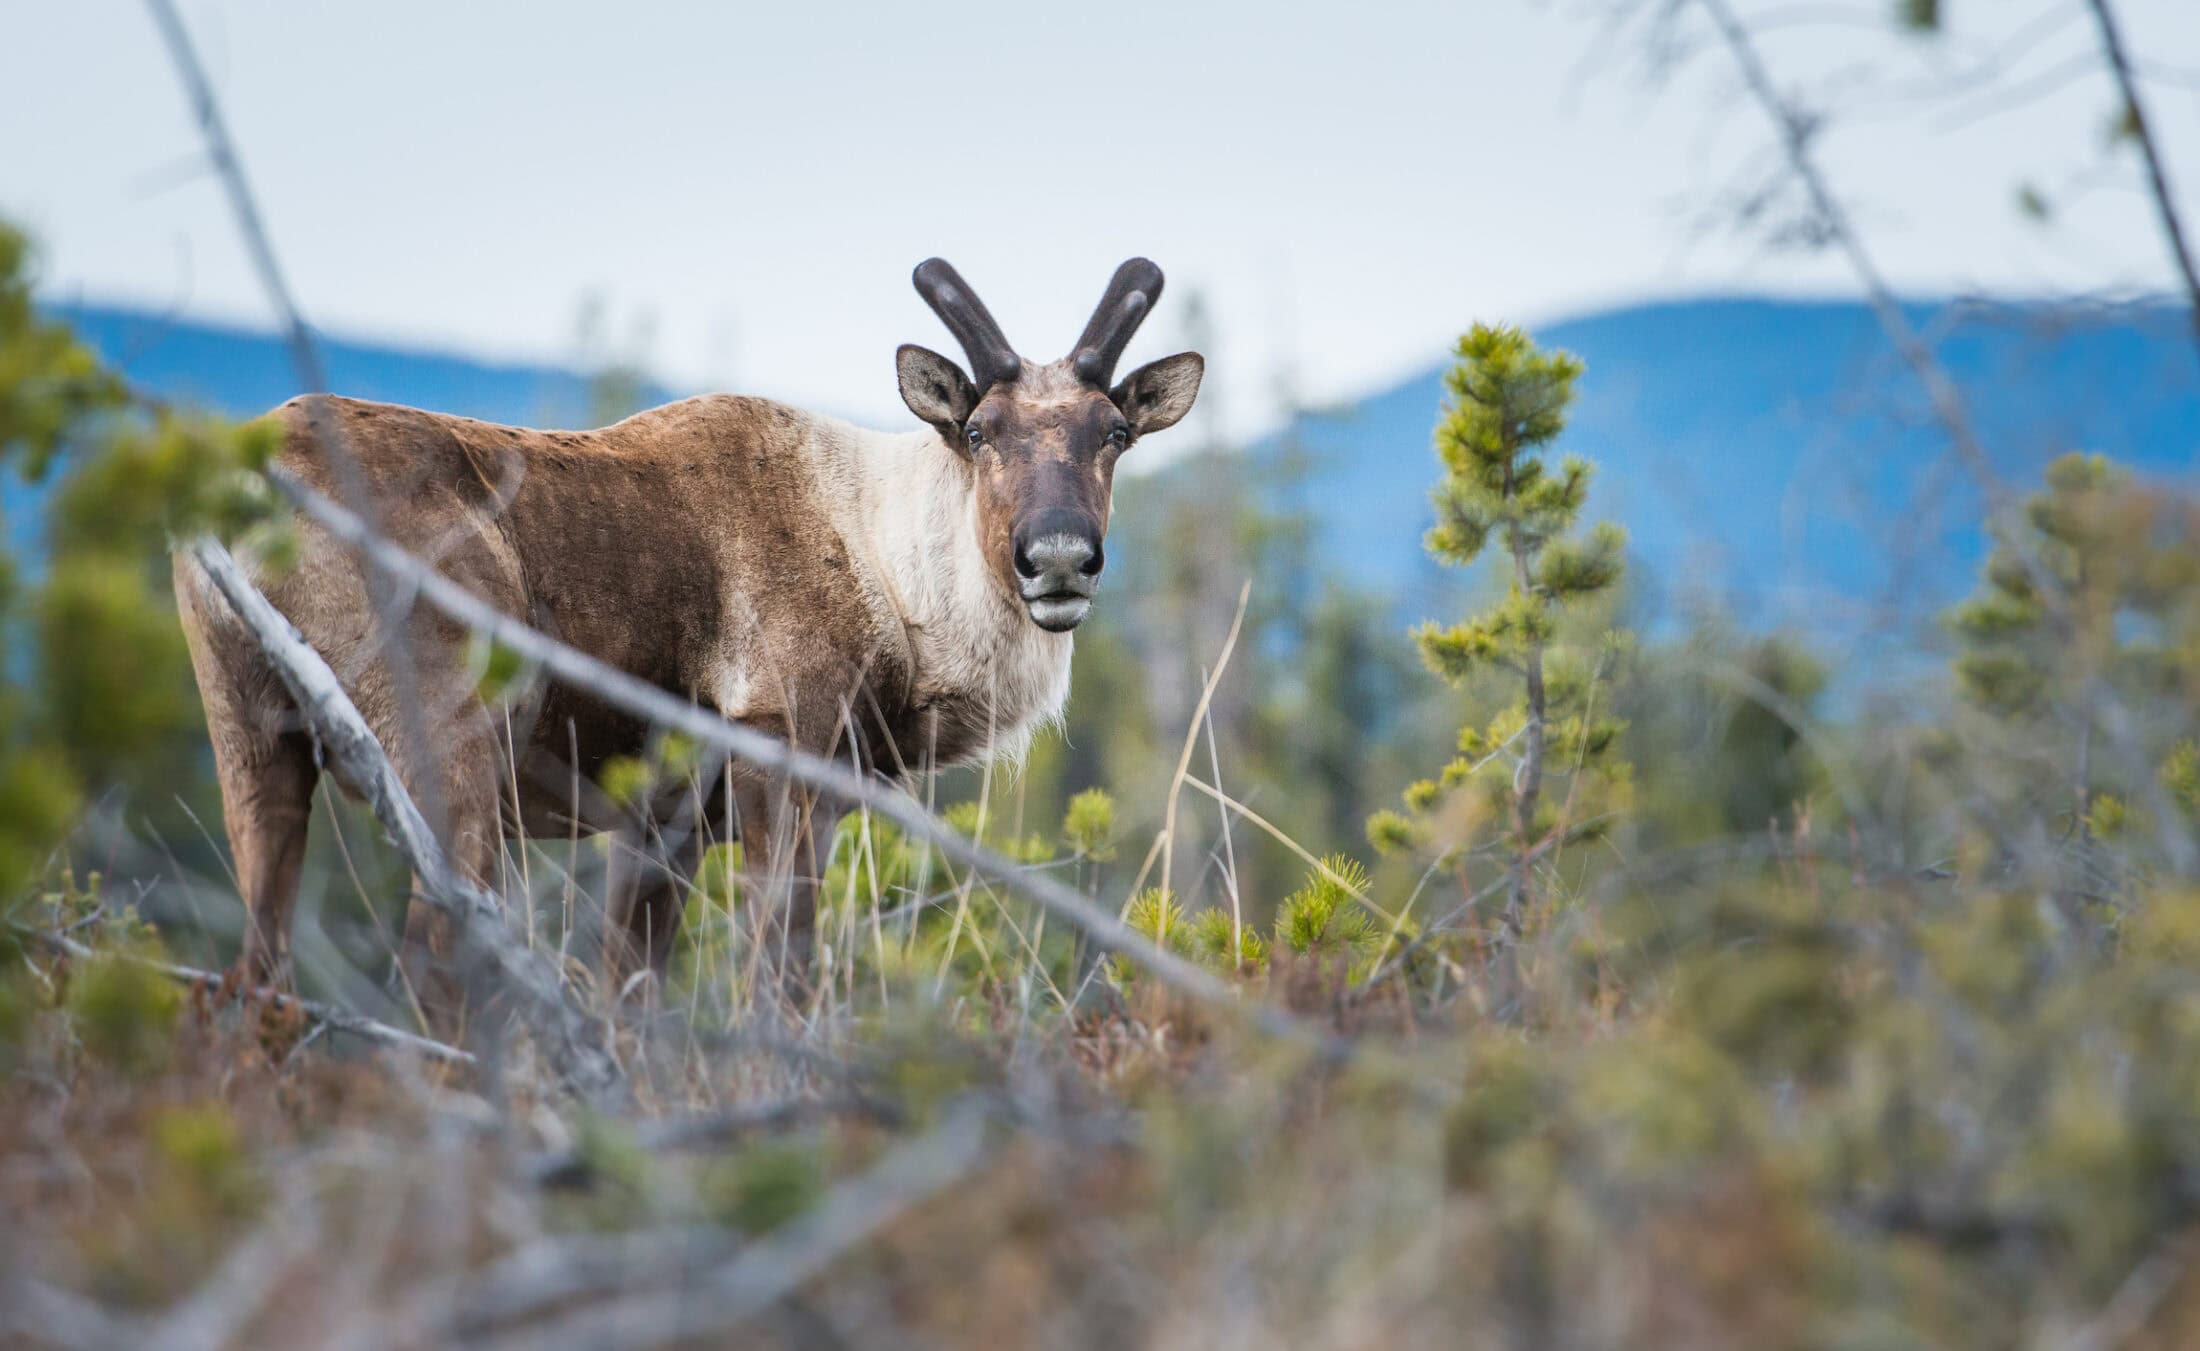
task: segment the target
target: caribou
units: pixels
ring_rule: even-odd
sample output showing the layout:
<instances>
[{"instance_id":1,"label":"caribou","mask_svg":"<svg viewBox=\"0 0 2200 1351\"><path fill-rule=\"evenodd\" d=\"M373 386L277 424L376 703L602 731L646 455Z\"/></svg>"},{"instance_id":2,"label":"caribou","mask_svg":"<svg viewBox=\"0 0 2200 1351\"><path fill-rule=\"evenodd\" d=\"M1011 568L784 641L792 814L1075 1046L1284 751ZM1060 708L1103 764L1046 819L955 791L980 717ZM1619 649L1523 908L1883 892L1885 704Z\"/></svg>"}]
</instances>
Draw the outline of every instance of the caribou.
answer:
<instances>
[{"instance_id":1,"label":"caribou","mask_svg":"<svg viewBox=\"0 0 2200 1351\"><path fill-rule=\"evenodd\" d=\"M1202 383L1203 357L1186 351L1114 376L1123 351L1162 293L1162 271L1141 257L1122 264L1067 357L1043 363L1020 358L974 290L942 259L917 266L914 286L960 345L970 368L915 344L896 352L899 393L922 429L879 432L761 398L710 394L652 409L596 431L535 431L387 404L312 394L280 406L281 465L323 495L368 501L378 530L512 616L723 717L888 777L1020 751L1067 701L1073 631L1089 614L1104 564L1115 468L1130 445L1186 416ZM583 690L539 679L514 698L483 689L481 647L461 625L382 593L353 549L302 519L285 565L246 560L254 582L334 669L410 791L432 814L453 867L493 888L506 839L604 832L612 837L603 922L608 958L628 976L666 961L706 839L740 838L747 870L784 900L780 950L799 968L814 929L816 889L840 814L834 804L737 762L713 767L638 803L597 787L613 759L661 752L647 723ZM236 876L249 916L236 974L250 986L288 986L292 919L320 767L281 679L196 563L177 553L176 594L211 738ZM405 917L402 965L425 1006L456 1001L446 922L416 898Z\"/></svg>"}]
</instances>

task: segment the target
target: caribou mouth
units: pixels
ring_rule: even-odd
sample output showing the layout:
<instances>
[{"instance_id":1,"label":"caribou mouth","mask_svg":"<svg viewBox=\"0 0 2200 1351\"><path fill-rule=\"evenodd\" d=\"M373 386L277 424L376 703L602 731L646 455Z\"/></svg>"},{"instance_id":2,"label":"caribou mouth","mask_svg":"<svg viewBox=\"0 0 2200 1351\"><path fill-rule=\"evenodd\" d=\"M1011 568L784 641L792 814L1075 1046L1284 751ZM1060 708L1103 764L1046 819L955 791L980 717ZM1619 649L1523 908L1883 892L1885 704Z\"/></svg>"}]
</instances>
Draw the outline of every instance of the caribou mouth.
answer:
<instances>
[{"instance_id":1,"label":"caribou mouth","mask_svg":"<svg viewBox=\"0 0 2200 1351\"><path fill-rule=\"evenodd\" d=\"M1059 591L1026 599L1027 610L1034 622L1045 631L1062 634L1074 629L1089 615L1092 603L1089 596L1069 591Z\"/></svg>"},{"instance_id":2,"label":"caribou mouth","mask_svg":"<svg viewBox=\"0 0 2200 1351\"><path fill-rule=\"evenodd\" d=\"M1073 571L1067 575L1057 573L1025 579L1020 588L1020 594L1034 623L1047 632L1060 633L1071 631L1087 618L1091 610L1096 579Z\"/></svg>"}]
</instances>

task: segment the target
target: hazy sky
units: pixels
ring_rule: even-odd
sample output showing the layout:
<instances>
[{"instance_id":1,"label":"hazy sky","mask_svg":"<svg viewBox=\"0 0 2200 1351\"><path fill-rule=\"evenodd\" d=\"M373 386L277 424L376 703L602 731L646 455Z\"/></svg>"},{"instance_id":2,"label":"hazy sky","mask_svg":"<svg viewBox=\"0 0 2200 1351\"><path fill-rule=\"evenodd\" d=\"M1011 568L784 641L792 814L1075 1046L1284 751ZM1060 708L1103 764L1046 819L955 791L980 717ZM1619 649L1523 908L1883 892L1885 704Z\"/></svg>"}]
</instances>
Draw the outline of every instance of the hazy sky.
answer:
<instances>
[{"instance_id":1,"label":"hazy sky","mask_svg":"<svg viewBox=\"0 0 2200 1351\"><path fill-rule=\"evenodd\" d=\"M1067 347L1117 260L1142 251L1166 268L1171 290L1131 359L1171 351L1195 288L1211 302L1218 410L1233 430L1258 425L1286 368L1313 400L1353 395L1428 362L1474 318L1546 319L1625 299L1711 290L1846 290L1841 269L1696 224L1765 143L1765 124L1714 53L1660 86L1643 79L1639 50L1583 7L1499 0L1432 3L798 4L185 0L183 10L209 65L300 300L320 327L514 356L570 357L582 295L601 293L617 334L649 329L649 363L672 384L758 392L879 421L904 421L890 375L897 342L953 346L908 285L910 267L937 252L964 270L1022 349L1044 359ZM2005 83L1931 110L1884 98L1830 140L1826 153L1898 284L1928 290L2161 285L2170 275L2134 175L2115 174L2083 191L2044 232L2011 209L2020 179L2058 189L2094 159L2111 100L2097 77L2057 83L2083 66L2094 36L2076 0L1953 0L1965 35L1936 47L1886 37L1887 0L1738 0L1744 8L1835 16L1770 35L1766 53L1788 80L1856 92L1868 65L1891 90L1940 78L2010 36L2031 34ZM0 0L0 206L43 239L47 295L133 299L219 318L267 315L214 183L191 170L198 139L146 12L130 0ZM2121 0L2134 45L2165 78L2152 96L2187 204L2200 216L2200 2ZM2005 90L2051 89L2042 101L1991 116Z\"/></svg>"}]
</instances>

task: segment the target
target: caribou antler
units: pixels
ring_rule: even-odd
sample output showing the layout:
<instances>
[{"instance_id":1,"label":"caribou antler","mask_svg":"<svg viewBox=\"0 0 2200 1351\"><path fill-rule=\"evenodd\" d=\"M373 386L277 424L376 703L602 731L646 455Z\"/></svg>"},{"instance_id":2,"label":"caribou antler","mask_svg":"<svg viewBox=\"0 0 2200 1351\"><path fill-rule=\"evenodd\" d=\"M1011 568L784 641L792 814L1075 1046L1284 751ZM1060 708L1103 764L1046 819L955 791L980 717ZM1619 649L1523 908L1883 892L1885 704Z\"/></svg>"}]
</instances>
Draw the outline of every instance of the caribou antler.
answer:
<instances>
[{"instance_id":1,"label":"caribou antler","mask_svg":"<svg viewBox=\"0 0 2200 1351\"><path fill-rule=\"evenodd\" d=\"M1104 390L1112 380L1114 369L1137 328L1159 299L1163 285L1163 272L1148 259L1140 257L1127 260L1117 269L1106 292L1073 349L1072 363L1080 378Z\"/></svg>"},{"instance_id":2,"label":"caribou antler","mask_svg":"<svg viewBox=\"0 0 2200 1351\"><path fill-rule=\"evenodd\" d=\"M1021 373L1021 362L996 321L955 269L943 259L934 256L919 265L912 276L916 289L963 347L980 393L997 383L1013 383Z\"/></svg>"}]
</instances>

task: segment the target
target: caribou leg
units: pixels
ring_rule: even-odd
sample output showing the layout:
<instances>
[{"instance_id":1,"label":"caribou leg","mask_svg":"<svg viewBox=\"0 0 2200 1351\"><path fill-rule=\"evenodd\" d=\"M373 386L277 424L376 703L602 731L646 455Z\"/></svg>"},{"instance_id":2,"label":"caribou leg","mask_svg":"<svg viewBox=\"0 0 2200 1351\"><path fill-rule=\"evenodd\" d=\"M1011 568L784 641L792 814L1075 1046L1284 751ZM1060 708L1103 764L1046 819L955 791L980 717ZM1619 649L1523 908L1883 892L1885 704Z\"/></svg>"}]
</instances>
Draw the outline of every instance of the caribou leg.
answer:
<instances>
[{"instance_id":1,"label":"caribou leg","mask_svg":"<svg viewBox=\"0 0 2200 1351\"><path fill-rule=\"evenodd\" d=\"M811 972L814 958L817 899L841 810L837 804L782 780L742 785L734 790L751 893L760 897L755 937L768 961L777 968L780 993L799 1006L812 987Z\"/></svg>"}]
</instances>

